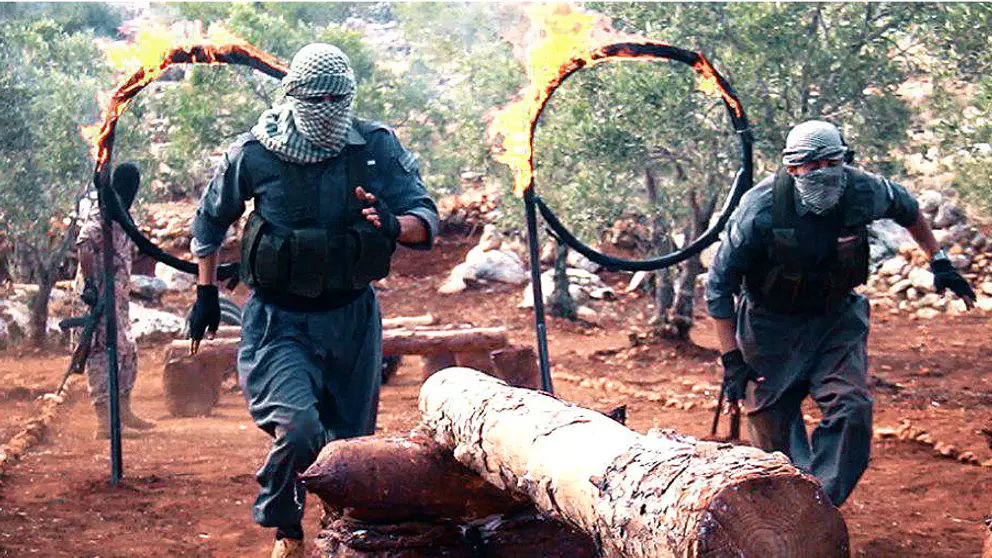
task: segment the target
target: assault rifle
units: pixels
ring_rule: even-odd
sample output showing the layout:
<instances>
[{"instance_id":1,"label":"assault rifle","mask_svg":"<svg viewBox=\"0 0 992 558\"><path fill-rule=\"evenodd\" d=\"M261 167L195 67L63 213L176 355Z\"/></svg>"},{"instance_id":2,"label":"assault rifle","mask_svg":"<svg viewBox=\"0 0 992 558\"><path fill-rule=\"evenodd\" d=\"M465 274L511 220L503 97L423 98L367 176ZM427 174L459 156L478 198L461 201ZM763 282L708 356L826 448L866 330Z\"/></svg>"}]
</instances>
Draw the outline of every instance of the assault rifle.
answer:
<instances>
[{"instance_id":1,"label":"assault rifle","mask_svg":"<svg viewBox=\"0 0 992 558\"><path fill-rule=\"evenodd\" d=\"M91 351L93 336L102 316L104 306L103 301L92 282L87 280L80 298L90 309L86 315L61 320L58 325L62 331L79 327L83 328L76 346L73 351L70 363L60 382L56 395L61 395L70 377L75 374L82 374Z\"/></svg>"}]
</instances>

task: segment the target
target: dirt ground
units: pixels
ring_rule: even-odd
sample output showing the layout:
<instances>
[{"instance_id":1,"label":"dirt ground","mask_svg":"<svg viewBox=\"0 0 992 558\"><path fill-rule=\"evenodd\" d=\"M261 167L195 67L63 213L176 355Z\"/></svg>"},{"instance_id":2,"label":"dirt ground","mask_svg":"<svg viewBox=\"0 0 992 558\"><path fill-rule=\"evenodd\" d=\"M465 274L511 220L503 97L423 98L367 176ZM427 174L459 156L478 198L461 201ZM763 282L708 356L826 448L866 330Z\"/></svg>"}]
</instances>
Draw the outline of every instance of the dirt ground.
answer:
<instances>
[{"instance_id":1,"label":"dirt ground","mask_svg":"<svg viewBox=\"0 0 992 558\"><path fill-rule=\"evenodd\" d=\"M84 393L65 409L48 438L12 467L0 483L0 556L124 557L129 556L268 556L272 534L252 524L249 511L256 489L254 474L267 452L268 438L252 425L240 393L227 392L210 418L179 419L168 416L161 396L162 345L142 345L134 406L141 415L157 420L155 431L123 441L125 479L119 487L109 487L109 444L92 439L94 419ZM712 414L704 406L714 398L719 379L712 324L701 315L693 340L704 349L668 346L630 348L631 324L642 323L647 303L643 296L621 295L620 300L607 304L599 327L550 320L549 339L557 392L567 399L599 410L626 402L629 426L639 431L662 426L697 436L707 435ZM942 317L924 323L886 314L874 317L870 348L877 428L894 427L908 418L940 440L977 454L983 462L992 455L979 431L992 407L992 348L988 316ZM980 555L984 515L991 511L992 470L935 457L928 448L897 441L875 441L870 469L842 510L851 533L853 557L959 557ZM507 325L514 343L533 343L532 314L516 307L521 288L500 286L443 297L435 289L472 244L445 239L431 256L403 252L380 294L386 316L432 312L444 322L469 322L478 326ZM13 435L34 412L37 396L54 388L68 361L67 353L0 353L0 443ZM416 425L420 370L417 358L406 358L397 376L382 391L379 428L385 434L401 434ZM574 380L603 377L696 403L689 410L616 394ZM316 525L315 506L309 506L306 528ZM626 280L619 275L607 278L621 292Z\"/></svg>"}]
</instances>

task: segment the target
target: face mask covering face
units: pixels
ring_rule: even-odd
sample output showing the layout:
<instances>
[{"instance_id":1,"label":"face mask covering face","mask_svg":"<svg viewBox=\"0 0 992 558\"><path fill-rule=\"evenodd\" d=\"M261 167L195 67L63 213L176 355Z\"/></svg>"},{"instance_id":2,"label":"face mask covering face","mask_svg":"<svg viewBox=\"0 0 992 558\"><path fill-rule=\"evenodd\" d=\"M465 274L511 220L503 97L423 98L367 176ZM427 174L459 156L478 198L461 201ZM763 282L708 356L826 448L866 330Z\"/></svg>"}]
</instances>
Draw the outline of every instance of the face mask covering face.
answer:
<instances>
[{"instance_id":1,"label":"face mask covering face","mask_svg":"<svg viewBox=\"0 0 992 558\"><path fill-rule=\"evenodd\" d=\"M822 215L837 206L846 186L846 178L842 164L811 171L801 176L794 176L795 186L802 202L807 208L818 215Z\"/></svg>"}]
</instances>

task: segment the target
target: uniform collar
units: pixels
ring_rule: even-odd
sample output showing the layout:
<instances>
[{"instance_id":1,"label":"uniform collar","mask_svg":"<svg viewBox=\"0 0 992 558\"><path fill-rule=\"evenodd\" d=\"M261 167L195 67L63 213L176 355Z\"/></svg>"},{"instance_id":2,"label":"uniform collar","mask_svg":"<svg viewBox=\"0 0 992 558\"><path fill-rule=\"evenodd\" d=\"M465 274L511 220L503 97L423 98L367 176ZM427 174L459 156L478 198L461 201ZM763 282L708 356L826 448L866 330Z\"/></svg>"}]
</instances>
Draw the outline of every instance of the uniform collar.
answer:
<instances>
[{"instance_id":1,"label":"uniform collar","mask_svg":"<svg viewBox=\"0 0 992 558\"><path fill-rule=\"evenodd\" d=\"M364 145L367 143L363 136L359 132L353 124L349 131L345 142L349 145Z\"/></svg>"}]
</instances>

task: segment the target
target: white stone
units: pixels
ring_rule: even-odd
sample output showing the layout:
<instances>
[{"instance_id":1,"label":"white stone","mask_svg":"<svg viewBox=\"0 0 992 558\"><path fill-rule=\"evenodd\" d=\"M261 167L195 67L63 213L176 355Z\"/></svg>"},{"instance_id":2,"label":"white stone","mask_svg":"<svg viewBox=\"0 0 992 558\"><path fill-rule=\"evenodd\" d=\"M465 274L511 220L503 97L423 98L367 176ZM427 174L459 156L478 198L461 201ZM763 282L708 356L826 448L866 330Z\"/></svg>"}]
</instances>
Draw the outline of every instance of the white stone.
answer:
<instances>
[{"instance_id":1,"label":"white stone","mask_svg":"<svg viewBox=\"0 0 992 558\"><path fill-rule=\"evenodd\" d=\"M174 338L183 331L185 319L170 313L148 308L134 302L129 303L129 313L132 334L136 341L147 340L161 340Z\"/></svg>"},{"instance_id":2,"label":"white stone","mask_svg":"<svg viewBox=\"0 0 992 558\"><path fill-rule=\"evenodd\" d=\"M648 271L636 271L633 275L629 283L624 292L629 293L636 291L653 273Z\"/></svg>"},{"instance_id":3,"label":"white stone","mask_svg":"<svg viewBox=\"0 0 992 558\"><path fill-rule=\"evenodd\" d=\"M886 275L899 275L908 262L904 257L898 255L885 261L879 269L879 273Z\"/></svg>"},{"instance_id":4,"label":"white stone","mask_svg":"<svg viewBox=\"0 0 992 558\"><path fill-rule=\"evenodd\" d=\"M988 297L979 297L976 301L976 307L981 310L986 311L992 311L992 298Z\"/></svg>"},{"instance_id":5,"label":"white stone","mask_svg":"<svg viewBox=\"0 0 992 558\"><path fill-rule=\"evenodd\" d=\"M130 278L130 294L136 297L144 300L155 301L159 300L163 294L168 288L166 283L163 279L142 275L132 275Z\"/></svg>"},{"instance_id":6,"label":"white stone","mask_svg":"<svg viewBox=\"0 0 992 558\"><path fill-rule=\"evenodd\" d=\"M922 308L917 310L915 314L918 317L922 319L931 319L937 316L940 312L937 310L930 308Z\"/></svg>"},{"instance_id":7,"label":"white stone","mask_svg":"<svg viewBox=\"0 0 992 558\"><path fill-rule=\"evenodd\" d=\"M938 191L930 189L925 189L916 197L921 211L928 214L936 213L940 206L943 200L943 195Z\"/></svg>"},{"instance_id":8,"label":"white stone","mask_svg":"<svg viewBox=\"0 0 992 558\"><path fill-rule=\"evenodd\" d=\"M601 268L601 266L590 260L583 255L571 249L567 254L566 261L567 266L584 270L591 273L597 273Z\"/></svg>"},{"instance_id":9,"label":"white stone","mask_svg":"<svg viewBox=\"0 0 992 558\"><path fill-rule=\"evenodd\" d=\"M157 262L154 269L155 277L164 281L167 289L173 291L192 291L196 283L196 279L193 275L179 271L161 262Z\"/></svg>"},{"instance_id":10,"label":"white stone","mask_svg":"<svg viewBox=\"0 0 992 558\"><path fill-rule=\"evenodd\" d=\"M922 268L913 268L908 274L907 278L916 289L928 292L933 291L934 287L934 276L930 271Z\"/></svg>"},{"instance_id":11,"label":"white stone","mask_svg":"<svg viewBox=\"0 0 992 558\"><path fill-rule=\"evenodd\" d=\"M979 287L979 291L984 294L988 295L992 295L992 281L984 281Z\"/></svg>"},{"instance_id":12,"label":"white stone","mask_svg":"<svg viewBox=\"0 0 992 558\"><path fill-rule=\"evenodd\" d=\"M911 281L907 279L903 279L889 288L888 293L892 295L898 294L909 289L912 285Z\"/></svg>"},{"instance_id":13,"label":"white stone","mask_svg":"<svg viewBox=\"0 0 992 558\"><path fill-rule=\"evenodd\" d=\"M596 311L589 307L584 305L578 307L576 311L579 318L587 321L594 322L598 319L599 315Z\"/></svg>"}]
</instances>

